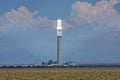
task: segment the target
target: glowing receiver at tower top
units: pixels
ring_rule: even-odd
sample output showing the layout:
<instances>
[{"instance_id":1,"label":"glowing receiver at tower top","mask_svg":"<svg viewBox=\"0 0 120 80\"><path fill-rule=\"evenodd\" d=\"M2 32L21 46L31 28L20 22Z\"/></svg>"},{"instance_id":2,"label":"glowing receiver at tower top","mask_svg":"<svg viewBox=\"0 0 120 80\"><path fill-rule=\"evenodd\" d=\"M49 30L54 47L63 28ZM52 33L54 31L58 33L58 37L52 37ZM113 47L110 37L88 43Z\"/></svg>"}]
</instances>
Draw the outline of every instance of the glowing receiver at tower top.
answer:
<instances>
[{"instance_id":1,"label":"glowing receiver at tower top","mask_svg":"<svg viewBox=\"0 0 120 80\"><path fill-rule=\"evenodd\" d=\"M57 21L57 28L56 26L57 32L57 36L62 36L62 21L63 20L59 19Z\"/></svg>"}]
</instances>

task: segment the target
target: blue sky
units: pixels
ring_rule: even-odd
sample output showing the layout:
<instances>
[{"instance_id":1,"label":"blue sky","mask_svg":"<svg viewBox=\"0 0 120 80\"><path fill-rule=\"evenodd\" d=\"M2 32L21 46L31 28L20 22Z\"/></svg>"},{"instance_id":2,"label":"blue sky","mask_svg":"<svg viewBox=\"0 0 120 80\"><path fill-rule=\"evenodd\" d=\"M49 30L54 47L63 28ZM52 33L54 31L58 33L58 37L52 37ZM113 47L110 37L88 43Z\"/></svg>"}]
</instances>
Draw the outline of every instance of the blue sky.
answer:
<instances>
[{"instance_id":1,"label":"blue sky","mask_svg":"<svg viewBox=\"0 0 120 80\"><path fill-rule=\"evenodd\" d=\"M10 0L12 1L5 0L1 0L0 3L0 64L27 64L40 63L43 61L47 61L50 59L56 61L57 52L56 31L55 26L56 28L56 20L60 18L61 19L63 20L63 27L62 48L62 60L63 62L70 61L74 61L78 63L120 63L120 22L119 24L120 18L120 0L51 0L53 1L47 0Z\"/></svg>"}]
</instances>

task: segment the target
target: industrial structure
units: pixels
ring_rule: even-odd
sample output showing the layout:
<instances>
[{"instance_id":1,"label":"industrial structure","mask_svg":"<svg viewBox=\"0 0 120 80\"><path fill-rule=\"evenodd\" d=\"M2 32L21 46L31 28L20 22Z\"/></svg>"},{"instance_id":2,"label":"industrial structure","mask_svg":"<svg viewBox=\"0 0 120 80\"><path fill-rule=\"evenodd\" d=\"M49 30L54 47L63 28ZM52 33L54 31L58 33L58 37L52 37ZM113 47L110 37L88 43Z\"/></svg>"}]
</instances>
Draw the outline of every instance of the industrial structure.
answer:
<instances>
[{"instance_id":1,"label":"industrial structure","mask_svg":"<svg viewBox=\"0 0 120 80\"><path fill-rule=\"evenodd\" d=\"M56 26L57 32L57 64L60 65L62 64L61 55L62 57L62 21L63 20L59 19L57 21L57 28Z\"/></svg>"}]
</instances>

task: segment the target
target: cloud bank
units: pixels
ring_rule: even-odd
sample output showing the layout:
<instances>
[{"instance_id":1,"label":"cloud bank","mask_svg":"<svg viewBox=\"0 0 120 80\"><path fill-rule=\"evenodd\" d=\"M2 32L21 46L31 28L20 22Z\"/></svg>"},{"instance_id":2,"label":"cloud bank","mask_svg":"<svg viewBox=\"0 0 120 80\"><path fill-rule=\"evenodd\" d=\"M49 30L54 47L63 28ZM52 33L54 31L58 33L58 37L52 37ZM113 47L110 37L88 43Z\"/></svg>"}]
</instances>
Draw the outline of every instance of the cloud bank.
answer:
<instances>
[{"instance_id":1,"label":"cloud bank","mask_svg":"<svg viewBox=\"0 0 120 80\"><path fill-rule=\"evenodd\" d=\"M120 22L119 24L120 19L120 15L115 8L114 8L116 4L120 3L120 0L100 0L102 1L98 1L95 5L90 4L92 3L77 1L72 5L72 9L70 15L68 15L69 17L63 20L63 27L82 26L80 25L86 24L90 24L105 25L109 27L115 27L116 29L116 30L120 31ZM37 27L54 27L56 26L56 22L55 20L51 20L49 19L45 16L41 17L42 16L35 17L35 12L32 12L28 10L25 6L22 6L17 9L13 9L10 11L6 13L1 16L0 17L0 31L8 30L12 28L17 29L23 29Z\"/></svg>"}]
</instances>

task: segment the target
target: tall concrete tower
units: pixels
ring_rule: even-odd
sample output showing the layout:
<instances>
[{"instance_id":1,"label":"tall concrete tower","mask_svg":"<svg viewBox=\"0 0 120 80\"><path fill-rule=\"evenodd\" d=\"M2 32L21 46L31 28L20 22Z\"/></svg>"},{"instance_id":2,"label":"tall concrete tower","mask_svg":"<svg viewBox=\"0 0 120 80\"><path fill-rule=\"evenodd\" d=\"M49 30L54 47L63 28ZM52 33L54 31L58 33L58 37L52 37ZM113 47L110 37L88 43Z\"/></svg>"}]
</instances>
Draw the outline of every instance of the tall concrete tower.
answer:
<instances>
[{"instance_id":1,"label":"tall concrete tower","mask_svg":"<svg viewBox=\"0 0 120 80\"><path fill-rule=\"evenodd\" d=\"M61 61L63 60L61 60L62 52L62 45L61 47L62 43L62 21L63 20L59 19L57 21L57 28L56 26L57 32L57 62L60 66L62 63Z\"/></svg>"}]
</instances>

